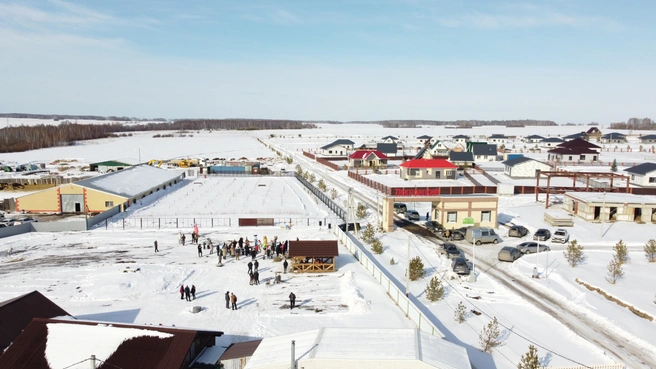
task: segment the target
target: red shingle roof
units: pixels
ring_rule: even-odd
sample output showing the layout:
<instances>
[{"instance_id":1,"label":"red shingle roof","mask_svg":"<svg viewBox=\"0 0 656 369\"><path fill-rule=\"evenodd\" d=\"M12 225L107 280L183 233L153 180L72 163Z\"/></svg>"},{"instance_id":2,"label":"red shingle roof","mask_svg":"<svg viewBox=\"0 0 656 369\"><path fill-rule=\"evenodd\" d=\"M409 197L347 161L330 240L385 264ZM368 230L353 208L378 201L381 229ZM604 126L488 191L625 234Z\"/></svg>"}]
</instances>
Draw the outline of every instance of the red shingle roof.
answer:
<instances>
[{"instance_id":1,"label":"red shingle roof","mask_svg":"<svg viewBox=\"0 0 656 369\"><path fill-rule=\"evenodd\" d=\"M380 159L389 159L386 155L381 152L377 150L358 150L349 155L350 160L351 159L360 159L360 160L364 159L370 155L372 154L376 156Z\"/></svg>"},{"instance_id":2,"label":"red shingle roof","mask_svg":"<svg viewBox=\"0 0 656 369\"><path fill-rule=\"evenodd\" d=\"M421 158L419 159L414 159L405 162L399 165L405 168L423 168L446 169L456 169L458 166L444 159L427 159Z\"/></svg>"}]
</instances>

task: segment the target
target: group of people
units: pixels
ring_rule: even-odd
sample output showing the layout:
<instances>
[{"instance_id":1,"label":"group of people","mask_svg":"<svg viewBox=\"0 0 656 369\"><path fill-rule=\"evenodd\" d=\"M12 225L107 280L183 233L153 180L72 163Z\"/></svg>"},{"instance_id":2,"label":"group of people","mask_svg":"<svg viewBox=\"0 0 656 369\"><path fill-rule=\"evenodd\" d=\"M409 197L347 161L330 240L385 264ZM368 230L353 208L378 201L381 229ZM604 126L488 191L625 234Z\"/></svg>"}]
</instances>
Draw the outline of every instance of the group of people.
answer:
<instances>
[{"instance_id":1,"label":"group of people","mask_svg":"<svg viewBox=\"0 0 656 369\"><path fill-rule=\"evenodd\" d=\"M186 299L186 301L191 301L196 299L195 292L196 294L196 289L195 285L192 285L191 288L187 285L187 286L182 285L181 284L180 289L179 291L181 295L181 299Z\"/></svg>"}]
</instances>

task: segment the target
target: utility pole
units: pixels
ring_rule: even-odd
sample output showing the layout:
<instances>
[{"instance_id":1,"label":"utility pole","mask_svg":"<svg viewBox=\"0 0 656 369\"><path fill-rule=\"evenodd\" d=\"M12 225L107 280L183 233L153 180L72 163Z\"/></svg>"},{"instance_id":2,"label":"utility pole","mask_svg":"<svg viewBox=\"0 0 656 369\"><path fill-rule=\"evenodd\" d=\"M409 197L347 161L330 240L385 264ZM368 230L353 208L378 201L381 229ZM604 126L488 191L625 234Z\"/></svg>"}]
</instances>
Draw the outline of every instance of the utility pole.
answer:
<instances>
[{"instance_id":1,"label":"utility pole","mask_svg":"<svg viewBox=\"0 0 656 369\"><path fill-rule=\"evenodd\" d=\"M138 150L138 159L139 157L138 161L138 164L141 164L141 160L140 147Z\"/></svg>"},{"instance_id":2,"label":"utility pole","mask_svg":"<svg viewBox=\"0 0 656 369\"><path fill-rule=\"evenodd\" d=\"M408 237L407 250L407 261L406 290L406 297L409 297L410 275L410 248L411 236L409 233Z\"/></svg>"},{"instance_id":3,"label":"utility pole","mask_svg":"<svg viewBox=\"0 0 656 369\"><path fill-rule=\"evenodd\" d=\"M603 230L604 216L605 200L605 196L606 192L604 190L603 195L602 206L600 210L600 218L601 222L600 233L600 238L603 238Z\"/></svg>"},{"instance_id":4,"label":"utility pole","mask_svg":"<svg viewBox=\"0 0 656 369\"><path fill-rule=\"evenodd\" d=\"M475 257L476 241L473 235L473 231L472 233L472 269L470 273L469 281L471 282L475 282L476 280L475 267Z\"/></svg>"}]
</instances>

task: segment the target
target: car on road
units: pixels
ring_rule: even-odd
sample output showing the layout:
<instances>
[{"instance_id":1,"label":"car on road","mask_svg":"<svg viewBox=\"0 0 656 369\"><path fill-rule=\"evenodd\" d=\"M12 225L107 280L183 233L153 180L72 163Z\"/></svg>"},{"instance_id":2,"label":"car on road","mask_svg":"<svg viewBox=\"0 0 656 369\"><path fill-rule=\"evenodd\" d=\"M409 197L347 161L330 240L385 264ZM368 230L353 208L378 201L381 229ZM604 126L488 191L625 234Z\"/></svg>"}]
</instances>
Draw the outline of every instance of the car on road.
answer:
<instances>
[{"instance_id":1,"label":"car on road","mask_svg":"<svg viewBox=\"0 0 656 369\"><path fill-rule=\"evenodd\" d=\"M525 236L529 233L528 229L520 225L511 226L508 232L508 237L516 237L520 238Z\"/></svg>"},{"instance_id":2,"label":"car on road","mask_svg":"<svg viewBox=\"0 0 656 369\"><path fill-rule=\"evenodd\" d=\"M444 230L444 228L439 222L435 221L426 221L425 223L425 227L430 231L434 233L436 233L440 232Z\"/></svg>"},{"instance_id":3,"label":"car on road","mask_svg":"<svg viewBox=\"0 0 656 369\"><path fill-rule=\"evenodd\" d=\"M15 220L13 219L6 219L4 218L0 220L0 223L4 224L6 226L11 226L15 225Z\"/></svg>"},{"instance_id":4,"label":"car on road","mask_svg":"<svg viewBox=\"0 0 656 369\"><path fill-rule=\"evenodd\" d=\"M26 217L22 218L18 218L20 219L16 220L22 224L23 223L34 222L38 222L38 220L30 217Z\"/></svg>"},{"instance_id":5,"label":"car on road","mask_svg":"<svg viewBox=\"0 0 656 369\"><path fill-rule=\"evenodd\" d=\"M457 257L461 257L464 256L461 250L454 244L450 242L446 242L444 243L438 247L438 253L442 254L447 256L448 259L453 259Z\"/></svg>"},{"instance_id":6,"label":"car on road","mask_svg":"<svg viewBox=\"0 0 656 369\"><path fill-rule=\"evenodd\" d=\"M551 238L551 232L547 229L539 229L534 233L533 238L533 240L540 241L545 241Z\"/></svg>"},{"instance_id":7,"label":"car on road","mask_svg":"<svg viewBox=\"0 0 656 369\"><path fill-rule=\"evenodd\" d=\"M555 231L551 241L557 243L567 243L569 240L569 235L567 230L560 228Z\"/></svg>"},{"instance_id":8,"label":"car on road","mask_svg":"<svg viewBox=\"0 0 656 369\"><path fill-rule=\"evenodd\" d=\"M405 218L408 220L419 220L420 218L420 217L419 213L415 210L409 210L405 212Z\"/></svg>"},{"instance_id":9,"label":"car on road","mask_svg":"<svg viewBox=\"0 0 656 369\"><path fill-rule=\"evenodd\" d=\"M394 203L394 212L398 214L403 213L404 213L407 211L407 207L405 203Z\"/></svg>"},{"instance_id":10,"label":"car on road","mask_svg":"<svg viewBox=\"0 0 656 369\"><path fill-rule=\"evenodd\" d=\"M506 246L501 249L498 254L498 260L500 261L513 262L520 257L521 257L522 253L516 247Z\"/></svg>"},{"instance_id":11,"label":"car on road","mask_svg":"<svg viewBox=\"0 0 656 369\"><path fill-rule=\"evenodd\" d=\"M532 241L528 241L519 244L516 247L519 251L525 254L528 254L539 252L551 251L550 250L549 246Z\"/></svg>"},{"instance_id":12,"label":"car on road","mask_svg":"<svg viewBox=\"0 0 656 369\"><path fill-rule=\"evenodd\" d=\"M452 258L452 262L451 266L453 271L458 274L465 275L469 275L471 271L469 265L466 258L462 257L457 257L453 259Z\"/></svg>"}]
</instances>

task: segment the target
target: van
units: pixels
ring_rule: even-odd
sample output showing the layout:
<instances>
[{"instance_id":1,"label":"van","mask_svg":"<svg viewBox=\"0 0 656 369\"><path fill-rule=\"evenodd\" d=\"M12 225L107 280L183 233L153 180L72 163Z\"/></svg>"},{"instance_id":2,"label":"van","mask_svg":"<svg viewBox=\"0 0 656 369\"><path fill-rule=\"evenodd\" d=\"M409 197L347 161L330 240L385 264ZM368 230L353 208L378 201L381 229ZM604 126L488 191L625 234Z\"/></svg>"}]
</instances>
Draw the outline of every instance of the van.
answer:
<instances>
[{"instance_id":1,"label":"van","mask_svg":"<svg viewBox=\"0 0 656 369\"><path fill-rule=\"evenodd\" d=\"M487 228L470 227L466 229L465 238L468 242L474 243L474 241L477 246L483 243L492 243L496 244L501 241L501 238L495 233L493 229Z\"/></svg>"},{"instance_id":2,"label":"van","mask_svg":"<svg viewBox=\"0 0 656 369\"><path fill-rule=\"evenodd\" d=\"M400 213L404 213L407 211L407 207L405 203L394 203L394 212L398 214Z\"/></svg>"},{"instance_id":3,"label":"van","mask_svg":"<svg viewBox=\"0 0 656 369\"><path fill-rule=\"evenodd\" d=\"M498 260L500 261L513 262L521 256L521 252L515 247L504 247L499 251L498 256Z\"/></svg>"}]
</instances>

